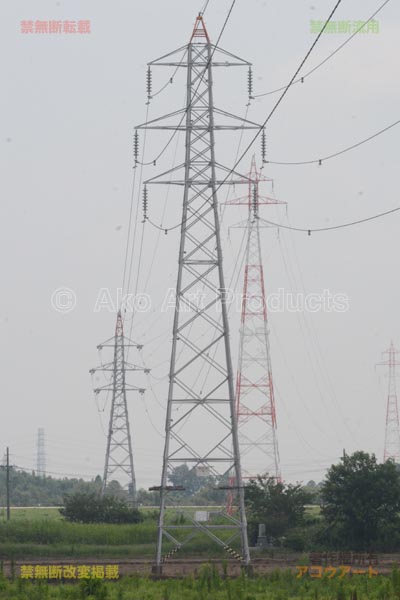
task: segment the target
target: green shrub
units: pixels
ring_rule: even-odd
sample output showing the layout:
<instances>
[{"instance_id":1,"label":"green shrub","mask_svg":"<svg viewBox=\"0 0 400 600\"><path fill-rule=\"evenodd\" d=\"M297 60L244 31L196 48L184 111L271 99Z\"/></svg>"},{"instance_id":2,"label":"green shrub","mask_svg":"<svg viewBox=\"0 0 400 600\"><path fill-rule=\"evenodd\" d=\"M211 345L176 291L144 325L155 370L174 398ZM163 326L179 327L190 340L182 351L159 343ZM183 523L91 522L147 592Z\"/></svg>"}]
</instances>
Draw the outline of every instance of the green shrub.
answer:
<instances>
[{"instance_id":1,"label":"green shrub","mask_svg":"<svg viewBox=\"0 0 400 600\"><path fill-rule=\"evenodd\" d=\"M64 498L65 506L60 509L60 514L64 516L68 521L84 523L113 523L117 524L128 523L140 523L143 519L141 513L135 508L129 507L125 501L114 496L101 496L95 493L77 493L72 495L68 495Z\"/></svg>"}]
</instances>

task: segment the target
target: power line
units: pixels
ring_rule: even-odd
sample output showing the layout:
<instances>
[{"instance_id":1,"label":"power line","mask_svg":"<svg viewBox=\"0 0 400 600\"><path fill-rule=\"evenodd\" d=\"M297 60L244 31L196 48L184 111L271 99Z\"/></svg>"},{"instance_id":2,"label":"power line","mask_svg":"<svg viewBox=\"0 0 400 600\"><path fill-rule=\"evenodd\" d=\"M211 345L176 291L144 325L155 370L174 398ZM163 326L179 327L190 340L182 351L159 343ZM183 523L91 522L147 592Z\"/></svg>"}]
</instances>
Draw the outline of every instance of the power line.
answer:
<instances>
[{"instance_id":1,"label":"power line","mask_svg":"<svg viewBox=\"0 0 400 600\"><path fill-rule=\"evenodd\" d=\"M136 244L137 226L138 222L139 200L139 196L136 205L135 220L135 224L130 257L129 267L128 272L127 293L129 293L131 282L132 275L134 254ZM140 169L139 182L138 188L140 193L142 183L143 175L143 164ZM142 156L144 157L145 149L146 147L147 131L145 131ZM134 197L134 187L136 179L134 176L133 183L131 199L131 204L133 203ZM144 229L144 223L142 229L140 257L142 252ZM140 271L140 261L138 265L137 278L138 282ZM146 120L148 119L149 109L149 103L146 110ZM127 253L125 259L125 265L127 260ZM130 337L132 330L132 326L131 324ZM132 209L130 212L130 217L132 214ZM128 350L127 356L129 353L129 347ZM126 265L124 271L125 273ZM124 292L124 289L121 291ZM135 169L136 172L136 166Z\"/></svg>"},{"instance_id":2,"label":"power line","mask_svg":"<svg viewBox=\"0 0 400 600\"><path fill-rule=\"evenodd\" d=\"M149 283L152 272L160 241L161 233L162 230L160 227L157 234L157 239L154 248L151 261L143 291L145 294ZM171 187L168 185L167 190L165 195L163 208L161 216L161 227L164 221L166 213L167 204L169 199ZM176 157L178 149L179 139L178 135L176 142L174 154L172 162L172 169L176 161Z\"/></svg>"},{"instance_id":3,"label":"power line","mask_svg":"<svg viewBox=\"0 0 400 600\"><path fill-rule=\"evenodd\" d=\"M233 0L220 32L211 53L210 57L207 61L198 83L196 93L203 81L203 80L209 66L217 49L223 34L225 30L237 0ZM153 164L157 161L169 145L179 129L189 109L191 108L190 102L189 105L185 107L180 121L174 130L169 140L155 160L148 163L140 163L146 165ZM155 223L148 217L147 219L152 226L167 233L182 226L182 222L177 223L176 225L168 228L161 227ZM207 1L205 7L200 14L204 14L205 10L208 5ZM228 175L228 177L233 173L233 169ZM192 217L192 218L196 216L196 212ZM146 119L145 126L147 123Z\"/></svg>"},{"instance_id":4,"label":"power line","mask_svg":"<svg viewBox=\"0 0 400 600\"><path fill-rule=\"evenodd\" d=\"M286 87L265 120L263 124L254 137L223 181L218 185L216 192L224 184L250 149L275 112L278 107L296 78L302 67L305 63L325 30L327 25L343 0L338 0L335 5L320 32L308 51ZM292 230L306 232L310 235L313 232L332 230L356 225L379 218L398 211L400 207L362 219L334 226L313 229L309 228L297 228L272 222L267 220L264 220L270 224L279 227Z\"/></svg>"},{"instance_id":5,"label":"power line","mask_svg":"<svg viewBox=\"0 0 400 600\"><path fill-rule=\"evenodd\" d=\"M185 52L182 56L180 63L176 66L172 74L172 75L162 87L156 92L151 94L151 99L155 98L157 96L165 90L169 85L173 84L175 76L177 73L185 57L186 53Z\"/></svg>"},{"instance_id":6,"label":"power line","mask_svg":"<svg viewBox=\"0 0 400 600\"><path fill-rule=\"evenodd\" d=\"M131 277L132 273L133 257L134 250L136 243L137 228L138 218L139 202L136 203L136 208L134 222L135 223L134 227L131 250L129 254L130 246L132 225L133 209L133 205L135 197L136 180L137 170L135 163L132 182L128 226L128 232L125 252L122 287L122 299L124 294L126 279L128 275L127 290L129 292ZM140 172L139 190L140 190L143 171L143 167L141 167ZM146 131L145 134L143 149L143 153L144 153L146 141ZM146 120L148 117L149 105L147 105L146 116ZM129 267L127 270L128 262L128 257L130 253ZM121 309L120 305L117 309Z\"/></svg>"},{"instance_id":7,"label":"power line","mask_svg":"<svg viewBox=\"0 0 400 600\"><path fill-rule=\"evenodd\" d=\"M235 164L231 171L226 177L225 181L235 169L250 149L275 112L295 80L297 76L318 42L335 12L343 0L337 0L337 1L329 16L325 22L320 32L309 49L287 85L265 120L263 124L253 138L253 140L249 143L247 147Z\"/></svg>"},{"instance_id":8,"label":"power line","mask_svg":"<svg viewBox=\"0 0 400 600\"><path fill-rule=\"evenodd\" d=\"M337 413L339 413L341 419L351 438L357 443L358 447L363 447L357 439L353 431L351 431L344 416L340 405L326 365L313 320L306 311L302 311L301 314L307 333L304 342L309 341L311 352L315 348L316 352L314 354L316 358L315 363L320 374L322 383L326 386L336 408ZM297 265L297 271L299 278L301 291L306 295L306 289L299 260L293 241L293 237L291 237L290 242L292 246L293 255ZM287 256L289 260L291 260L288 246L286 246ZM278 236L280 242L285 240L285 236ZM293 269L291 269L296 286L299 287L296 282ZM283 244L281 246L283 252Z\"/></svg>"},{"instance_id":9,"label":"power line","mask_svg":"<svg viewBox=\"0 0 400 600\"><path fill-rule=\"evenodd\" d=\"M184 111L181 119L177 126L173 131L169 139L157 156L153 159L145 162L137 161L137 164L139 164L143 166L155 165L168 148L179 130L182 124L186 114L186 109L181 109L184 110ZM146 118L146 125L148 121Z\"/></svg>"},{"instance_id":10,"label":"power line","mask_svg":"<svg viewBox=\"0 0 400 600\"><path fill-rule=\"evenodd\" d=\"M99 473L91 475L87 474L83 475L84 474L74 473L69 473L59 472L47 471L47 474L52 475L57 475L74 478L74 479L78 479L78 478L82 479L86 478L91 477L92 479L96 477ZM30 472L34 469L27 467L23 467L15 464L14 468L23 471L28 472Z\"/></svg>"},{"instance_id":11,"label":"power line","mask_svg":"<svg viewBox=\"0 0 400 600\"><path fill-rule=\"evenodd\" d=\"M335 153L326 156L319 159L315 159L304 161L295 161L291 162L275 161L266 160L265 162L269 164L280 165L300 165L317 164L322 165L322 163L330 159L341 155L360 146L384 133L400 123L400 120L398 120L383 129L364 139L358 142Z\"/></svg>"},{"instance_id":12,"label":"power line","mask_svg":"<svg viewBox=\"0 0 400 600\"><path fill-rule=\"evenodd\" d=\"M131 192L130 204L128 224L128 231L125 252L124 264L122 284L122 292L124 291L127 272L128 257L129 253L131 235L132 223L133 209L134 193L136 185L136 175L137 171L135 167L132 181ZM134 233L133 244L135 243L138 208L136 208L135 221L135 229Z\"/></svg>"},{"instance_id":13,"label":"power line","mask_svg":"<svg viewBox=\"0 0 400 600\"><path fill-rule=\"evenodd\" d=\"M339 229L356 225L360 224L376 219L389 215L400 210L400 206L395 208L363 219L358 220L337 225L319 228L302 228L281 224L264 219L263 220L269 224L278 228L308 233L309 236L311 233L332 230Z\"/></svg>"},{"instance_id":14,"label":"power line","mask_svg":"<svg viewBox=\"0 0 400 600\"><path fill-rule=\"evenodd\" d=\"M313 73L322 66L335 55L347 44L376 16L386 5L391 0L386 0L360 27L335 50L329 55L321 62L303 76L298 79L294 81L292 85L299 83L303 83L305 79ZM285 86L263 93L254 95L254 98L261 97L274 94L285 89Z\"/></svg>"},{"instance_id":15,"label":"power line","mask_svg":"<svg viewBox=\"0 0 400 600\"><path fill-rule=\"evenodd\" d=\"M329 16L325 22L324 25L306 54L279 98L263 123L260 128L241 155L236 161L233 167L219 184L214 192L218 192L219 190L229 178L246 155L275 112L295 80L298 74L312 52L321 37L332 17L343 0L337 0L337 1ZM185 221L189 222L189 218L195 218L200 210L209 202L206 200L202 206ZM165 231L170 231L182 226L183 222L182 220L181 222ZM234 0L227 18L228 19L235 2ZM226 19L224 26L224 28L227 22ZM219 40L221 35L220 33Z\"/></svg>"},{"instance_id":16,"label":"power line","mask_svg":"<svg viewBox=\"0 0 400 600\"><path fill-rule=\"evenodd\" d=\"M289 83L264 122L264 123L240 157L236 161L234 166L226 176L223 182L220 183L216 191L225 183L232 174L240 162L249 150L254 142L257 138L264 127L270 119L283 99L294 80L311 53L313 49L319 40L328 23L336 11L342 0L338 0L335 6L331 12L323 27L296 71ZM228 21L234 5L236 0L234 0L228 14L214 50L214 52ZM170 231L182 226L183 220L176 225L168 229L164 231ZM200 207L192 216L193 219L202 207ZM159 229L162 229L151 221L149 222Z\"/></svg>"},{"instance_id":17,"label":"power line","mask_svg":"<svg viewBox=\"0 0 400 600\"><path fill-rule=\"evenodd\" d=\"M233 1L229 10L210 57L208 61L200 78L197 88L198 89L202 82L206 71L218 47L220 41L231 15L233 9L235 4L236 4L236 0ZM174 138L176 134L179 130L186 116L189 107L184 107L181 119L177 126L174 130L170 138L158 155L153 160L146 162L138 163L145 166L155 164L164 153ZM186 51L185 51L177 67L176 66L175 74L183 62L186 55ZM199 12L202 16L207 8L208 3L207 1L204 10ZM146 122L147 125L147 119Z\"/></svg>"},{"instance_id":18,"label":"power line","mask_svg":"<svg viewBox=\"0 0 400 600\"><path fill-rule=\"evenodd\" d=\"M300 314L296 313L298 320L299 328L303 337L303 346L308 358L306 362L309 366L313 377L316 390L319 397L327 413L330 412L325 401L325 397L321 388L317 373L316 363L312 359L311 351L312 350L306 330L307 328L304 313L302 313L304 322L300 319ZM321 430L321 423L316 420L313 413L308 407L304 400L304 396L300 393L293 375L287 361L278 335L275 335L276 340L286 365L286 370L288 371L299 398L309 415L309 417L317 429ZM294 271L289 260L290 256L284 240L282 241L279 237L279 240L284 268L292 288L298 288ZM329 436L332 429L335 429L334 434L335 440L341 437L333 422L330 425ZM329 434L325 430L325 435Z\"/></svg>"},{"instance_id":19,"label":"power line","mask_svg":"<svg viewBox=\"0 0 400 600\"><path fill-rule=\"evenodd\" d=\"M203 8L200 12L200 15L203 16L204 16L205 13L207 9L208 5L210 1L211 0L206 0L204 6L203 4Z\"/></svg>"}]
</instances>

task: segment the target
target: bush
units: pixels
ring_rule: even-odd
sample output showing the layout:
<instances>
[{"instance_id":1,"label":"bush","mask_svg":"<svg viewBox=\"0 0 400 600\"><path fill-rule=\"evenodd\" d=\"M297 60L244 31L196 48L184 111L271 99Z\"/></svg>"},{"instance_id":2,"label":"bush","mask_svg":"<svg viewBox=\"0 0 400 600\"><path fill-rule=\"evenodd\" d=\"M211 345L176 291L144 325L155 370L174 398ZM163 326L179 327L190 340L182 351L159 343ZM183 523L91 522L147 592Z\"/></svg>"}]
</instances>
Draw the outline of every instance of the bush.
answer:
<instances>
[{"instance_id":1,"label":"bush","mask_svg":"<svg viewBox=\"0 0 400 600\"><path fill-rule=\"evenodd\" d=\"M64 498L65 505L64 508L59 509L61 514L69 521L83 523L110 523L114 524L135 523L141 522L144 519L138 509L129 507L122 499L111 496L106 496L102 497L94 493L87 494L81 493L77 493L73 495L69 495Z\"/></svg>"}]
</instances>

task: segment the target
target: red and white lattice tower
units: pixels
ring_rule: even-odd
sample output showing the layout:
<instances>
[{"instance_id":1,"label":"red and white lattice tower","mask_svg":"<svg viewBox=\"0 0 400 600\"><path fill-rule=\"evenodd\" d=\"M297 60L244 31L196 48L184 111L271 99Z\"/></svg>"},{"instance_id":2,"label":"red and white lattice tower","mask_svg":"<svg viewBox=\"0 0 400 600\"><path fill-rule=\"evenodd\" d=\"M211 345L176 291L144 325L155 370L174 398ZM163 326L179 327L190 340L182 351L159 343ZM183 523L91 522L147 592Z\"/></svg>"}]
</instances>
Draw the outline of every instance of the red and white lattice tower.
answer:
<instances>
[{"instance_id":1,"label":"red and white lattice tower","mask_svg":"<svg viewBox=\"0 0 400 600\"><path fill-rule=\"evenodd\" d=\"M246 262L245 261L240 334L240 343L236 387L236 408L243 479L252 479L260 475L266 475L280 481L281 477L279 459L275 402L269 341L268 319L260 239L260 228L270 225L259 217L259 209L260 205L284 204L280 201L260 195L259 190L260 182L269 180L261 175L256 166L255 158L253 156L249 180L249 189L246 197L233 200L227 204L248 205L248 218L244 226L247 231ZM233 493L228 493L228 511L232 511ZM230 487L235 488L235 479L232 475L230 479Z\"/></svg>"},{"instance_id":2,"label":"red and white lattice tower","mask_svg":"<svg viewBox=\"0 0 400 600\"><path fill-rule=\"evenodd\" d=\"M388 367L388 390L384 448L384 461L391 459L400 464L400 429L396 382L396 375L395 368L400 365L400 362L396 360L396 355L400 353L394 348L393 341L390 346L383 354L388 356L387 360L383 361L379 365Z\"/></svg>"}]
</instances>

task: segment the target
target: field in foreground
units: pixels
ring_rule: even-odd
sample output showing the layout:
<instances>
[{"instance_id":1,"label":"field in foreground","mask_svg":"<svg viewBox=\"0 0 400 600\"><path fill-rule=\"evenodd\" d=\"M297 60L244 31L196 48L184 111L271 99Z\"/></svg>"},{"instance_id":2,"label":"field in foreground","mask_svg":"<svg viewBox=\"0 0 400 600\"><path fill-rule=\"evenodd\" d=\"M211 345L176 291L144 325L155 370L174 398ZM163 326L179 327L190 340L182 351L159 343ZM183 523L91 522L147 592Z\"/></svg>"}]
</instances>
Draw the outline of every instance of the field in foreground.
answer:
<instances>
[{"instance_id":1,"label":"field in foreground","mask_svg":"<svg viewBox=\"0 0 400 600\"><path fill-rule=\"evenodd\" d=\"M307 577L299 579L293 573L286 571L276 571L267 576L250 578L243 576L233 579L221 577L208 565L204 565L197 578L189 577L171 580L153 580L142 577L128 577L114 583L107 583L96 580L87 580L72 584L54 584L26 582L19 580L12 583L0 578L0 598L10 600L82 600L86 598L93 600L277 600L398 600L400 596L400 573L395 570L389 577L379 576L371 579L360 575L342 579L311 579Z\"/></svg>"},{"instance_id":2,"label":"field in foreground","mask_svg":"<svg viewBox=\"0 0 400 600\"><path fill-rule=\"evenodd\" d=\"M157 513L153 510L143 511L144 521L137 524L91 524L73 523L63 520L58 512L44 509L15 509L12 513L10 521L0 520L0 560L21 559L45 559L98 557L117 558L149 558L154 556L157 533ZM224 555L224 551L214 544L209 538L200 535L190 542L180 554L208 557ZM167 516L174 522L175 512ZM172 544L166 544L165 551L169 549ZM230 535L229 530L226 535Z\"/></svg>"}]
</instances>

